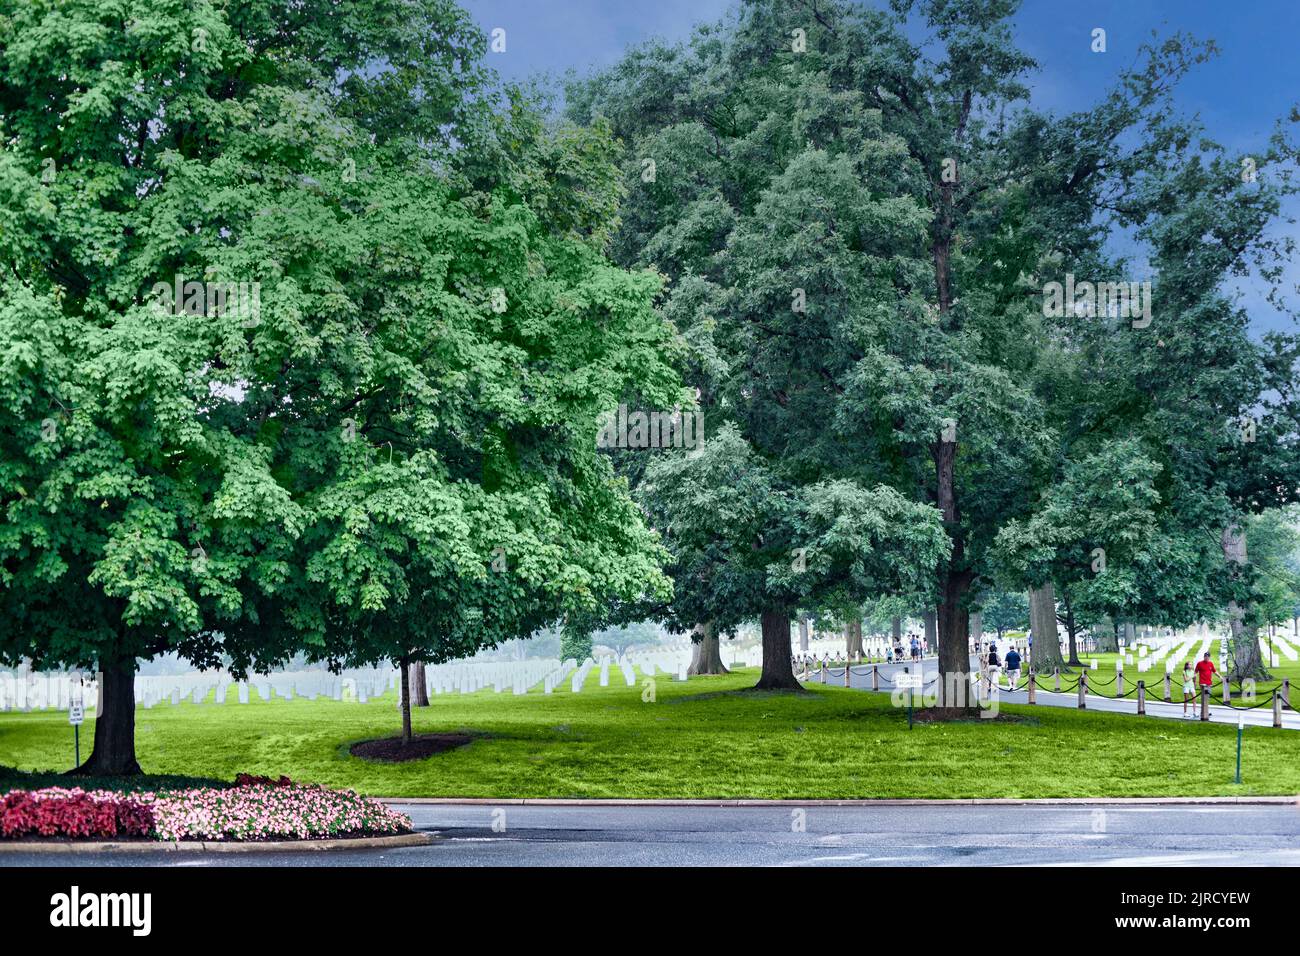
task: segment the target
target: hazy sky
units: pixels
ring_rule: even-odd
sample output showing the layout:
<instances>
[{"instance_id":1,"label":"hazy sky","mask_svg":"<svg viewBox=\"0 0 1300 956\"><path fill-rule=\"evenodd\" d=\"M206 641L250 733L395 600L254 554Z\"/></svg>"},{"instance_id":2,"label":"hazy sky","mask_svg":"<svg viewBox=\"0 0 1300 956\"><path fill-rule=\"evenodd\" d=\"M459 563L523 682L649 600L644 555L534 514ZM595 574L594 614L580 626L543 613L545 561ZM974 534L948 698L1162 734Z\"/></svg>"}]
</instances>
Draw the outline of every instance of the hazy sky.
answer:
<instances>
[{"instance_id":1,"label":"hazy sky","mask_svg":"<svg viewBox=\"0 0 1300 956\"><path fill-rule=\"evenodd\" d=\"M1025 0L1017 19L1019 44L1040 62L1040 71L1031 82L1037 106L1063 112L1083 107L1097 100L1121 71L1134 63L1137 49L1155 30L1164 35L1180 31L1219 43L1221 55L1195 72L1178 88L1177 99L1184 112L1200 114L1212 135L1230 149L1246 151L1267 138L1276 121L1300 101L1300 60L1294 49L1300 34L1300 0ZM733 0L460 0L485 30L501 27L507 30L507 52L489 55L487 62L505 77L520 78L541 72L560 74L571 68L581 72L616 61L623 49L651 37L685 38L695 23L716 19L732 6ZM1243 289L1243 302L1251 309L1257 330L1278 325L1278 317L1269 314L1258 283ZM1107 53L1091 52L1091 31L1098 26L1107 30ZM1300 269L1292 269L1290 286L1300 281ZM1291 211L1300 214L1300 202Z\"/></svg>"}]
</instances>

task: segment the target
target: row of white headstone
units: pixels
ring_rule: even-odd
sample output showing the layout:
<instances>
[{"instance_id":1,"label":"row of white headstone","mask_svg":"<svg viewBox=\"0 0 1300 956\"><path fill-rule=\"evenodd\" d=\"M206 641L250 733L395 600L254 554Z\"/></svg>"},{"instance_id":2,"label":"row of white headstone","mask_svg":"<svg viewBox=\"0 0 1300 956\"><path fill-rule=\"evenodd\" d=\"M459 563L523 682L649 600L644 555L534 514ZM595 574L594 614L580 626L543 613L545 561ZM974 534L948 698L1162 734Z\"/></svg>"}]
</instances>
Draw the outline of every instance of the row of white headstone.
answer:
<instances>
[{"instance_id":1,"label":"row of white headstone","mask_svg":"<svg viewBox=\"0 0 1300 956\"><path fill-rule=\"evenodd\" d=\"M1279 656L1285 656L1288 661L1297 661L1300 657L1300 651L1286 638L1279 634L1274 634L1271 639L1272 647L1269 646L1269 639L1261 636L1259 642L1262 653L1273 658L1270 666L1276 667L1280 665Z\"/></svg>"},{"instance_id":2,"label":"row of white headstone","mask_svg":"<svg viewBox=\"0 0 1300 956\"><path fill-rule=\"evenodd\" d=\"M1151 638L1139 638L1134 649L1121 647L1121 654L1115 663L1118 672L1136 664L1137 671L1143 673L1151 670L1164 660L1166 674L1180 669L1183 662L1190 659L1194 664L1210 652L1214 642L1218 642L1220 670L1226 670L1228 665L1228 643L1223 637L1204 631L1199 635L1181 638L1172 636ZM1283 635L1276 634L1270 639L1260 635L1258 639L1261 652L1272 668L1280 666L1282 656L1291 661L1300 660L1300 650ZM1096 669L1097 661L1093 659L1091 668ZM1136 659L1132 652L1135 648L1137 654Z\"/></svg>"},{"instance_id":3,"label":"row of white headstone","mask_svg":"<svg viewBox=\"0 0 1300 956\"><path fill-rule=\"evenodd\" d=\"M327 697L336 700L364 700L380 695L396 685L397 672L390 668L347 669L339 674L321 671L278 672L237 680L225 671L216 670L175 675L137 675L134 682L134 694L136 705L148 709L162 703L180 704L183 700L201 704L211 695L216 704L225 704L233 687L239 703L249 703L252 688L262 700ZM0 671L0 712L66 709L79 690L84 709L95 710L99 694L95 674L29 672L21 674Z\"/></svg>"},{"instance_id":4,"label":"row of white headstone","mask_svg":"<svg viewBox=\"0 0 1300 956\"><path fill-rule=\"evenodd\" d=\"M347 669L338 674L317 670L253 675L241 681L220 670L173 675L137 675L134 685L136 704L148 709L160 703L203 702L210 698L222 705L233 695L242 705L249 702L254 691L260 699L324 698L363 703L400 685L399 670L389 667ZM521 661L456 661L425 667L424 676L427 694L473 693L490 687L497 693L525 694L537 686L547 695L569 678L572 692L580 692L592 670L599 668L599 685L609 687L611 667L617 667L627 687L636 684L636 671L653 679L661 670L686 681L691 654L687 647L668 650L644 651L618 659L603 655L599 662L588 658L580 666L576 660L532 659ZM65 709L79 687L85 710L94 710L98 696L94 674L0 672L0 712Z\"/></svg>"}]
</instances>

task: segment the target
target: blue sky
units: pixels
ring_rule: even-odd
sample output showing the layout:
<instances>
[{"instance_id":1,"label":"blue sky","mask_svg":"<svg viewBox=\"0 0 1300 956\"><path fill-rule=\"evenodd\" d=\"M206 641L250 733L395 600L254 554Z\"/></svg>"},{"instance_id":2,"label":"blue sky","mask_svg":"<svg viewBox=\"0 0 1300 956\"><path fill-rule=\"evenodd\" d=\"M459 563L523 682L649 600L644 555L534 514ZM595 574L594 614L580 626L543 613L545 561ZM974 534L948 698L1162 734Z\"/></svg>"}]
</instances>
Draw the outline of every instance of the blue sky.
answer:
<instances>
[{"instance_id":1,"label":"blue sky","mask_svg":"<svg viewBox=\"0 0 1300 956\"><path fill-rule=\"evenodd\" d=\"M1300 0L1025 0L1017 17L1019 44L1040 62L1040 72L1033 78L1033 99L1038 106L1062 112L1081 108L1098 99L1121 71L1133 64L1138 48L1156 30L1165 35L1180 31L1217 42L1222 52L1181 84L1176 97L1183 112L1200 114L1211 134L1231 149L1246 151L1267 138L1276 121L1300 101L1300 60L1294 48L1300 36ZM507 52L489 55L488 63L506 78L521 78L538 73L560 74L571 68L581 72L616 61L626 47L654 36L683 39L696 23L717 19L732 6L731 0L459 0L487 32L499 26L507 30ZM1253 282L1240 290L1259 330L1282 324L1263 302L1263 289ZM1096 26L1107 30L1107 52L1091 52L1091 32ZM1292 271L1289 286L1300 282L1300 268ZM1300 214L1300 204L1293 204L1292 215Z\"/></svg>"}]
</instances>

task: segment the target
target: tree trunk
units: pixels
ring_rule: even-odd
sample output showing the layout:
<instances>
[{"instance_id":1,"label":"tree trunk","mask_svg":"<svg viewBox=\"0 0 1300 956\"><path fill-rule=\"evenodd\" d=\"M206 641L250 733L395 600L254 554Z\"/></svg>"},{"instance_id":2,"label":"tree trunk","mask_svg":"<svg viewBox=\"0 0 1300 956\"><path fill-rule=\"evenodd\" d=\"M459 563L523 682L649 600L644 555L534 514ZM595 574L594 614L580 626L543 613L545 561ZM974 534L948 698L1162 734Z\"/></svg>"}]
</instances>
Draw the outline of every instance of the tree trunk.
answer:
<instances>
[{"instance_id":1,"label":"tree trunk","mask_svg":"<svg viewBox=\"0 0 1300 956\"><path fill-rule=\"evenodd\" d=\"M687 675L719 675L729 673L723 662L720 652L720 642L714 628L713 621L696 624L693 634L698 637L694 644L692 661Z\"/></svg>"},{"instance_id":2,"label":"tree trunk","mask_svg":"<svg viewBox=\"0 0 1300 956\"><path fill-rule=\"evenodd\" d=\"M429 703L428 691L426 683L425 666L423 662L414 662L409 665L410 677L410 687L413 698L412 702L413 706L428 707Z\"/></svg>"},{"instance_id":3,"label":"tree trunk","mask_svg":"<svg viewBox=\"0 0 1300 956\"><path fill-rule=\"evenodd\" d=\"M977 644L982 641L982 611L971 611L968 616L969 626L968 630L969 636ZM999 631L999 638L1002 636Z\"/></svg>"},{"instance_id":4,"label":"tree trunk","mask_svg":"<svg viewBox=\"0 0 1300 956\"><path fill-rule=\"evenodd\" d=\"M1067 593L1063 593L1063 600L1066 613L1066 624L1068 639L1068 665L1074 667L1081 667L1083 663L1078 659L1076 638L1077 634L1077 626L1069 598Z\"/></svg>"},{"instance_id":5,"label":"tree trunk","mask_svg":"<svg viewBox=\"0 0 1300 956\"><path fill-rule=\"evenodd\" d=\"M938 667L938 708L969 713L978 708L970 693L969 619L966 597L974 576L967 563L960 511L956 498L955 463L958 422L946 422L937 440L931 447L935 468L935 502L952 545L951 556L939 566L939 600L937 627ZM939 326L942 333L950 333L949 322L954 297L950 281L951 274L950 261L954 232L954 182L939 182L938 208L930 226ZM946 362L937 378L940 383L947 381L954 372ZM960 123L962 129L970 108L968 92Z\"/></svg>"},{"instance_id":6,"label":"tree trunk","mask_svg":"<svg viewBox=\"0 0 1300 956\"><path fill-rule=\"evenodd\" d=\"M802 689L794 676L792 667L791 626L789 613L783 610L765 610L761 617L763 655L761 675L755 689Z\"/></svg>"},{"instance_id":7,"label":"tree trunk","mask_svg":"<svg viewBox=\"0 0 1300 956\"><path fill-rule=\"evenodd\" d=\"M1229 680L1238 682L1244 679L1268 680L1273 678L1262 662L1256 625L1251 614L1249 604L1241 605L1233 599L1228 606L1230 666ZM1246 534L1238 522L1233 521L1224 528L1221 535L1221 548L1228 566L1230 578L1235 582L1242 581L1244 568L1248 561Z\"/></svg>"},{"instance_id":8,"label":"tree trunk","mask_svg":"<svg viewBox=\"0 0 1300 956\"><path fill-rule=\"evenodd\" d=\"M936 701L938 708L952 712L972 712L978 707L970 692L969 614L965 599L973 576L965 567L964 538L960 529L954 477L956 442L954 435L950 440L942 436L934 447L936 474L937 504L952 544L951 556L940 568L940 600L937 617L938 674ZM940 290L940 309L945 313L949 304L946 283L946 250L944 251L944 278Z\"/></svg>"},{"instance_id":9,"label":"tree trunk","mask_svg":"<svg viewBox=\"0 0 1300 956\"><path fill-rule=\"evenodd\" d=\"M1118 622L1114 622L1109 633L1103 629L1099 628L1094 630L1093 633L1096 638L1097 652L1118 652L1119 648L1118 641L1118 630L1119 626Z\"/></svg>"},{"instance_id":10,"label":"tree trunk","mask_svg":"<svg viewBox=\"0 0 1300 956\"><path fill-rule=\"evenodd\" d=\"M1039 674L1051 674L1053 667L1060 667L1065 672L1068 668L1061 654L1058 635L1054 585L1049 580L1044 587L1030 590L1030 617L1033 640L1032 653L1032 665Z\"/></svg>"},{"instance_id":11,"label":"tree trunk","mask_svg":"<svg viewBox=\"0 0 1300 956\"><path fill-rule=\"evenodd\" d=\"M799 633L800 652L807 654L809 647L809 633L810 631L808 618L801 616L798 621Z\"/></svg>"},{"instance_id":12,"label":"tree trunk","mask_svg":"<svg viewBox=\"0 0 1300 956\"><path fill-rule=\"evenodd\" d=\"M924 635L928 647L934 647L937 642L937 611L926 611L923 615Z\"/></svg>"},{"instance_id":13,"label":"tree trunk","mask_svg":"<svg viewBox=\"0 0 1300 956\"><path fill-rule=\"evenodd\" d=\"M143 772L137 761L134 748L135 710L134 692L135 660L131 659L117 661L101 659L92 751L84 763L70 773L77 775L110 776L139 775Z\"/></svg>"},{"instance_id":14,"label":"tree trunk","mask_svg":"<svg viewBox=\"0 0 1300 956\"><path fill-rule=\"evenodd\" d=\"M412 737L411 707L410 688L410 663L408 657L403 657L399 662L401 684L400 691L401 716L402 720L402 742L404 746L410 744Z\"/></svg>"},{"instance_id":15,"label":"tree trunk","mask_svg":"<svg viewBox=\"0 0 1300 956\"><path fill-rule=\"evenodd\" d=\"M851 659L860 659L864 653L862 627L861 618L853 617L846 624L846 654Z\"/></svg>"},{"instance_id":16,"label":"tree trunk","mask_svg":"<svg viewBox=\"0 0 1300 956\"><path fill-rule=\"evenodd\" d=\"M891 635L892 641L897 641L901 640L901 618L896 616L892 618L891 627Z\"/></svg>"}]
</instances>

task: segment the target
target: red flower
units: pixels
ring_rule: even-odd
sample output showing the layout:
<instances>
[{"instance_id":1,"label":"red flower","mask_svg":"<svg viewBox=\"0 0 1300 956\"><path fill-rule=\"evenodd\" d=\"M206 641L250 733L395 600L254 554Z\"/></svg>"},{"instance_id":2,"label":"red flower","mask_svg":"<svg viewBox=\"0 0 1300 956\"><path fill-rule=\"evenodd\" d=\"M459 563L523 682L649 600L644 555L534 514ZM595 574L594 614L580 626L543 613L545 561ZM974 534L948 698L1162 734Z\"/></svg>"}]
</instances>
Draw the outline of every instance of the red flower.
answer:
<instances>
[{"instance_id":1,"label":"red flower","mask_svg":"<svg viewBox=\"0 0 1300 956\"><path fill-rule=\"evenodd\" d=\"M13 791L0 799L0 837L11 838L33 835L68 838L131 836L151 836L155 828L152 807L132 796L52 788L39 792Z\"/></svg>"}]
</instances>

